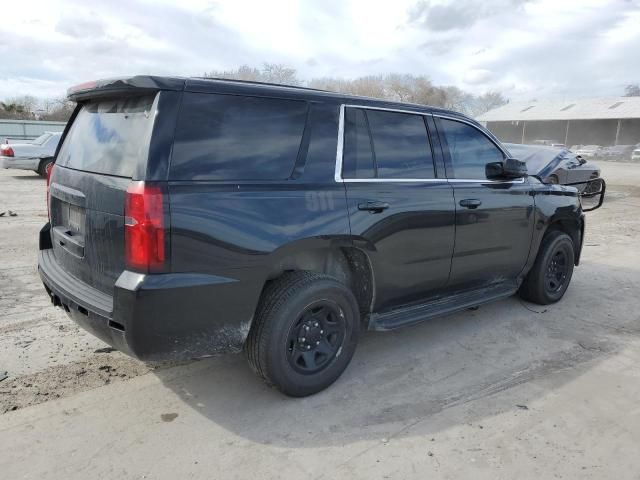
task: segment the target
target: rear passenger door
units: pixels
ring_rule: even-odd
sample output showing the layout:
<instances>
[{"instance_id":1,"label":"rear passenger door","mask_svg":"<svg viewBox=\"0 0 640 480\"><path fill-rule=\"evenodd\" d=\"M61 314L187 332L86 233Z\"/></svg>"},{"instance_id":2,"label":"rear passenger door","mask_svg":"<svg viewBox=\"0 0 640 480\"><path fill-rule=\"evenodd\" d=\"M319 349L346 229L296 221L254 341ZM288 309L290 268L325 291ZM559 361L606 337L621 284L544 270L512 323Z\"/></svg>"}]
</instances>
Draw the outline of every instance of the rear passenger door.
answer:
<instances>
[{"instance_id":1,"label":"rear passenger door","mask_svg":"<svg viewBox=\"0 0 640 480\"><path fill-rule=\"evenodd\" d=\"M511 180L489 180L486 175L486 163L501 162L505 159L505 153L486 133L476 126L460 119L448 118L437 118L434 114L445 157L447 175L454 189L456 213L456 237L449 284L455 289L466 289L504 283L513 284L525 265L529 252L534 221L534 204L529 183L526 178Z\"/></svg>"},{"instance_id":2,"label":"rear passenger door","mask_svg":"<svg viewBox=\"0 0 640 480\"><path fill-rule=\"evenodd\" d=\"M375 309L380 310L425 299L446 286L448 280L454 240L454 208L452 188L445 178L440 148L432 149L427 127L427 116L412 112L386 110L362 107L343 106L341 112L341 127L343 132L342 165L336 172L336 179L345 183L351 231L360 247L367 250L372 263L375 282Z\"/></svg>"}]
</instances>

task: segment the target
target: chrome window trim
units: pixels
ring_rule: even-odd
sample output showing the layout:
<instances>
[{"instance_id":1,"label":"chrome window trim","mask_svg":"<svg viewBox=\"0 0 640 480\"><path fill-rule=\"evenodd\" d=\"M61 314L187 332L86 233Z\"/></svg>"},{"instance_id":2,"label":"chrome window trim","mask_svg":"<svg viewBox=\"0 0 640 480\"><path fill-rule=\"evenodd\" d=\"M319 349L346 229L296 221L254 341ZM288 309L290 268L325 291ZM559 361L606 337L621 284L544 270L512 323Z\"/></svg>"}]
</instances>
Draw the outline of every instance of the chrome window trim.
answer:
<instances>
[{"instance_id":1,"label":"chrome window trim","mask_svg":"<svg viewBox=\"0 0 640 480\"><path fill-rule=\"evenodd\" d=\"M446 183L449 181L445 178L413 179L403 179L395 178L391 179L373 178L361 178L355 179L342 179L337 181L344 183L410 183L408 182L417 183L423 183L427 182L434 183Z\"/></svg>"},{"instance_id":2,"label":"chrome window trim","mask_svg":"<svg viewBox=\"0 0 640 480\"><path fill-rule=\"evenodd\" d=\"M499 183L510 183L514 184L519 183L525 183L525 177L515 179L511 180L497 180L483 179L485 180L479 179L448 179L448 183L490 183L494 184Z\"/></svg>"},{"instance_id":3,"label":"chrome window trim","mask_svg":"<svg viewBox=\"0 0 640 480\"><path fill-rule=\"evenodd\" d=\"M334 177L335 181L339 183L344 182L342 178L343 155L344 143L344 134L345 112L345 106L343 103L340 107L339 117L338 134L337 148L336 157L336 163Z\"/></svg>"},{"instance_id":4,"label":"chrome window trim","mask_svg":"<svg viewBox=\"0 0 640 480\"><path fill-rule=\"evenodd\" d=\"M369 110L387 111L389 112L410 114L423 116L427 115L431 115L431 113L406 110L391 108L379 107L363 105L351 104L342 104L342 108L359 108Z\"/></svg>"},{"instance_id":5,"label":"chrome window trim","mask_svg":"<svg viewBox=\"0 0 640 480\"><path fill-rule=\"evenodd\" d=\"M341 104L339 114L338 134L334 180L338 183L493 183L524 183L525 178L510 180L466 179L433 178L421 179L416 178L402 179L361 178L347 179L342 178L345 115L346 108L357 108L411 114L423 116L430 116L461 122L469 125L475 128L488 137L505 156L507 159L508 153L496 143L497 141L490 137L471 122L456 117L444 115L390 108L351 104Z\"/></svg>"}]
</instances>

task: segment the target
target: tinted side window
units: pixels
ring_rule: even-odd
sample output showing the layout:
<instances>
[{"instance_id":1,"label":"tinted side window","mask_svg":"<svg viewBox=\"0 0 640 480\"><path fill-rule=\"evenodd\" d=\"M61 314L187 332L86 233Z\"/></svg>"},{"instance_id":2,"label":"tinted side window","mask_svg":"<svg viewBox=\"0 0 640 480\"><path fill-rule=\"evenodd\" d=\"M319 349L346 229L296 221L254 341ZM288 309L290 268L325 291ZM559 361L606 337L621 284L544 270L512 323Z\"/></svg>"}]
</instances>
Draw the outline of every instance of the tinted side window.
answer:
<instances>
[{"instance_id":1,"label":"tinted side window","mask_svg":"<svg viewBox=\"0 0 640 480\"><path fill-rule=\"evenodd\" d=\"M402 178L411 179L434 178L434 165L426 127L422 115L416 115L376 110L347 108L345 114L345 131L343 165L343 178Z\"/></svg>"},{"instance_id":2,"label":"tinted side window","mask_svg":"<svg viewBox=\"0 0 640 480\"><path fill-rule=\"evenodd\" d=\"M369 123L373 144L377 169L377 177L382 178L434 178L434 165L426 127L423 117L419 115L373 110L366 110L366 115Z\"/></svg>"},{"instance_id":3,"label":"tinted side window","mask_svg":"<svg viewBox=\"0 0 640 480\"><path fill-rule=\"evenodd\" d=\"M368 128L367 120L364 110L348 108L345 113L345 130L343 156L343 178L375 178L375 173L374 162L372 148Z\"/></svg>"},{"instance_id":4,"label":"tinted side window","mask_svg":"<svg viewBox=\"0 0 640 480\"><path fill-rule=\"evenodd\" d=\"M310 112L307 129L310 128L309 144L304 169L302 174L308 179L329 179L333 180L335 169L339 112L338 106L331 104L315 103L310 105Z\"/></svg>"},{"instance_id":5,"label":"tinted side window","mask_svg":"<svg viewBox=\"0 0 640 480\"><path fill-rule=\"evenodd\" d=\"M453 173L449 172L451 178L486 180L485 167L487 163L504 161L504 155L491 140L478 129L466 124L452 120L440 119L441 130L440 132L446 143L450 154Z\"/></svg>"},{"instance_id":6,"label":"tinted side window","mask_svg":"<svg viewBox=\"0 0 640 480\"><path fill-rule=\"evenodd\" d=\"M295 163L304 129L307 112L307 103L303 101L215 94L185 93L177 123L171 167L170 178L176 180L281 180L289 178Z\"/></svg>"}]
</instances>

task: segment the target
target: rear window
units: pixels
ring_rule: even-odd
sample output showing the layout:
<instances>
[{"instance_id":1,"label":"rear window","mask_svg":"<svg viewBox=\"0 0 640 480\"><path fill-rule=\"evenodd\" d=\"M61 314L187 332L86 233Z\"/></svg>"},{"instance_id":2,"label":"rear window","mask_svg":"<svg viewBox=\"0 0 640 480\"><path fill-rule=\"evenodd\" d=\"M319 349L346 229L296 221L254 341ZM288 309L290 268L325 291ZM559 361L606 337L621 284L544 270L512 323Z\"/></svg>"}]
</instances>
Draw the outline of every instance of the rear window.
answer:
<instances>
[{"instance_id":1,"label":"rear window","mask_svg":"<svg viewBox=\"0 0 640 480\"><path fill-rule=\"evenodd\" d=\"M176 129L170 175L172 180L283 180L290 177L298 154L306 119L308 106L305 101L230 95L185 93Z\"/></svg>"},{"instance_id":2,"label":"rear window","mask_svg":"<svg viewBox=\"0 0 640 480\"><path fill-rule=\"evenodd\" d=\"M366 109L347 108L345 114L345 129L343 163L343 178L352 179L380 178L385 179L427 179L434 178L434 165L426 126L422 115Z\"/></svg>"},{"instance_id":3,"label":"rear window","mask_svg":"<svg viewBox=\"0 0 640 480\"><path fill-rule=\"evenodd\" d=\"M132 177L141 163L146 163L154 119L155 106L154 101L155 96L131 97L118 99L90 101L81 108L72 125L56 160L58 164L69 168L102 174L126 177Z\"/></svg>"},{"instance_id":4,"label":"rear window","mask_svg":"<svg viewBox=\"0 0 640 480\"><path fill-rule=\"evenodd\" d=\"M403 178L407 179L416 178L422 179L429 178L434 178L434 165L429 141L425 123L422 115L370 110L366 112L370 128L379 178Z\"/></svg>"}]
</instances>

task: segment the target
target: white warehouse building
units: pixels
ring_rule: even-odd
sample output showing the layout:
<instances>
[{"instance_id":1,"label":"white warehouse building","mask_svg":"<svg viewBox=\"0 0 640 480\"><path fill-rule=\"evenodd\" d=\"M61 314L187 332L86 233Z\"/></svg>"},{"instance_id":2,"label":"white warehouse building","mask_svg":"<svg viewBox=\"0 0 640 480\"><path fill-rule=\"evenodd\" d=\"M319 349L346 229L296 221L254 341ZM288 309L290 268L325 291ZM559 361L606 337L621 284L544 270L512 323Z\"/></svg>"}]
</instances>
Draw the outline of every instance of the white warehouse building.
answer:
<instances>
[{"instance_id":1,"label":"white warehouse building","mask_svg":"<svg viewBox=\"0 0 640 480\"><path fill-rule=\"evenodd\" d=\"M571 101L561 100L521 102L510 103L487 112L476 118L504 142L519 143L531 143L542 140L547 140L569 146L594 144L603 146L624 145L634 145L640 143L640 97L601 97L579 99Z\"/></svg>"}]
</instances>

